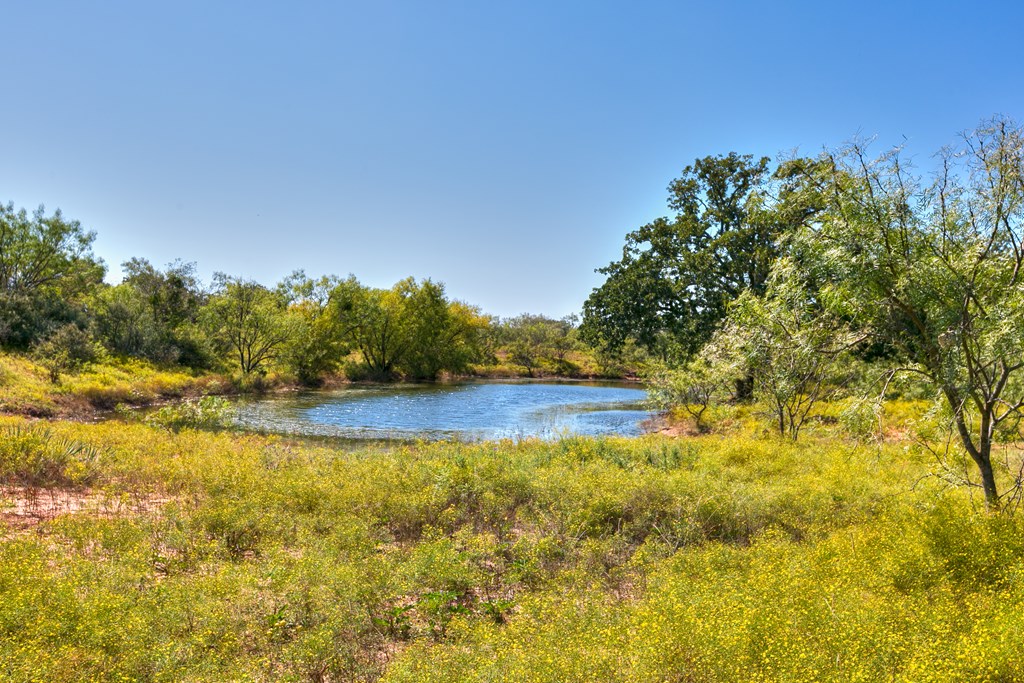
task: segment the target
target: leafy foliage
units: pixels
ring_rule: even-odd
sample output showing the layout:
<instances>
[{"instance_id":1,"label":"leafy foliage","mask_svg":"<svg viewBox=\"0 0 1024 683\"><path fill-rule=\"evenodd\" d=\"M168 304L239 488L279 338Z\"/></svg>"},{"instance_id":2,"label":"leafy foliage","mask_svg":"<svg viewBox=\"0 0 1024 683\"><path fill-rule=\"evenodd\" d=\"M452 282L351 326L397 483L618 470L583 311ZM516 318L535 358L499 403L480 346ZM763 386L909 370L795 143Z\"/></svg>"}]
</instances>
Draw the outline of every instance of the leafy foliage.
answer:
<instances>
[{"instance_id":1,"label":"leafy foliage","mask_svg":"<svg viewBox=\"0 0 1024 683\"><path fill-rule=\"evenodd\" d=\"M7 296L31 296L47 292L53 292L68 298L77 297L84 293L102 277L104 270L102 263L93 256L91 248L96 233L84 231L79 222L66 220L59 210L47 217L42 206L30 216L24 209L15 212L13 204L0 207L0 292Z\"/></svg>"},{"instance_id":2,"label":"leafy foliage","mask_svg":"<svg viewBox=\"0 0 1024 683\"><path fill-rule=\"evenodd\" d=\"M161 358L166 356L161 347L161 335L151 311L140 292L126 283L101 290L95 297L96 333L109 350L117 354L153 358Z\"/></svg>"},{"instance_id":3,"label":"leafy foliage","mask_svg":"<svg viewBox=\"0 0 1024 683\"><path fill-rule=\"evenodd\" d=\"M495 347L505 353L511 362L523 368L528 376L533 376L536 370L544 368L556 374L573 375L576 369L569 359L569 354L580 347L577 330L578 319L574 315L556 321L543 315L524 314L500 321L491 331Z\"/></svg>"},{"instance_id":4,"label":"leafy foliage","mask_svg":"<svg viewBox=\"0 0 1024 683\"><path fill-rule=\"evenodd\" d=\"M68 324L60 328L35 347L34 352L35 357L49 372L50 380L54 383L58 382L63 373L76 371L97 358L97 349L92 337L85 331L73 324Z\"/></svg>"},{"instance_id":5,"label":"leafy foliage","mask_svg":"<svg viewBox=\"0 0 1024 683\"><path fill-rule=\"evenodd\" d=\"M215 290L203 312L210 333L234 359L239 370L246 376L263 371L268 363L275 358L291 335L290 321L285 314L285 303L279 295L255 282L231 277L220 273L215 276Z\"/></svg>"},{"instance_id":6,"label":"leafy foliage","mask_svg":"<svg viewBox=\"0 0 1024 683\"><path fill-rule=\"evenodd\" d=\"M334 292L341 282L336 277L326 276L316 279L308 277L302 270L291 273L278 287L279 295L286 301L291 333L282 350L282 358L286 367L290 369L304 385L316 385L323 376L336 370L348 352L347 342L332 304Z\"/></svg>"},{"instance_id":7,"label":"leafy foliage","mask_svg":"<svg viewBox=\"0 0 1024 683\"><path fill-rule=\"evenodd\" d=\"M808 220L798 242L800 257L822 287L821 298L825 303L901 353L907 369L926 381L946 402L960 443L975 465L989 507L999 507L1000 497L993 472L992 448L999 426L1017 421L1024 406L1024 287L1020 286L1024 260L1024 133L1014 122L998 118L965 135L960 150L948 150L940 156L941 170L929 185L909 173L896 150L872 161L860 143L809 161L792 161L790 170L803 180L802 190L822 209Z\"/></svg>"},{"instance_id":8,"label":"leafy foliage","mask_svg":"<svg viewBox=\"0 0 1024 683\"><path fill-rule=\"evenodd\" d=\"M627 235L622 259L598 270L607 276L606 282L591 294L584 306L582 334L589 343L618 349L632 338L663 360L692 355L707 341L725 314L727 304L745 290L763 294L771 266L779 252L779 238L796 227L789 215L773 210L767 157L758 160L734 153L725 156L700 158L669 185L669 207L677 212L673 218L660 218Z\"/></svg>"},{"instance_id":9,"label":"leafy foliage","mask_svg":"<svg viewBox=\"0 0 1024 683\"><path fill-rule=\"evenodd\" d=\"M24 209L16 211L13 204L0 205L0 345L21 349L27 348L65 324L78 321L79 315L73 304L100 284L105 270L102 262L93 256L91 246L96 234L84 230L78 222L66 220L59 210L49 217L42 206L30 216Z\"/></svg>"},{"instance_id":10,"label":"leafy foliage","mask_svg":"<svg viewBox=\"0 0 1024 683\"><path fill-rule=\"evenodd\" d=\"M176 362L189 367L207 369L214 366L213 350L209 341L199 332L200 312L208 297L195 273L195 263L171 262L162 272L144 259L134 258L121 265L125 275L122 285L99 293L101 307L96 317L100 328L116 320L121 334L130 333L137 337L124 340L117 335L111 335L112 350L165 363ZM111 290L126 290L112 298Z\"/></svg>"},{"instance_id":11,"label":"leafy foliage","mask_svg":"<svg viewBox=\"0 0 1024 683\"><path fill-rule=\"evenodd\" d=\"M282 379L314 387L342 371L350 378L388 380L400 377L424 381L473 371L478 364L499 362L488 347L495 322L469 303L448 300L443 283L408 278L387 289L364 287L355 278L311 277L298 270L273 288L218 272L208 291L196 274L196 264L177 260L160 269L141 257L122 263L123 280L114 286L103 283L104 266L90 251L95 234L64 218L59 211L48 217L42 208L33 214L0 204L0 346L14 350L47 349L38 359L48 365L56 384L61 374L77 370L76 360L45 344L52 337L68 341L71 327L94 338L108 352L121 360L142 359L164 366L178 366L201 371L237 370L239 387L265 387ZM559 321L549 330L540 357L546 371L566 375L581 374L581 367L568 356L579 351L573 323ZM519 356L536 354L522 345ZM585 372L598 372L592 361Z\"/></svg>"},{"instance_id":12,"label":"leafy foliage","mask_svg":"<svg viewBox=\"0 0 1024 683\"><path fill-rule=\"evenodd\" d=\"M704 421L705 414L709 407L729 396L736 381L744 375L744 362L737 350L719 334L703 347L698 354L679 369L661 363L650 366L644 380L648 383L648 394L653 405L662 411L680 407L693 418L698 432L706 432L710 428Z\"/></svg>"},{"instance_id":13,"label":"leafy foliage","mask_svg":"<svg viewBox=\"0 0 1024 683\"><path fill-rule=\"evenodd\" d=\"M335 311L346 338L359 352L371 376L377 379L388 379L400 371L415 379L434 379L443 371L457 372L465 370L481 353L481 334L488 322L476 309L460 302L448 302L442 286L427 279L418 283L412 278L404 279L388 290L364 287L351 277L338 285L333 292Z\"/></svg>"},{"instance_id":14,"label":"leafy foliage","mask_svg":"<svg viewBox=\"0 0 1024 683\"><path fill-rule=\"evenodd\" d=\"M780 434L786 434L795 440L817 402L836 397L849 383L845 374L854 362L850 352L861 337L849 331L841 319L821 307L796 275L794 264L789 259L780 259L774 266L767 292L761 298L746 292L735 301L718 340L732 346L753 379L755 397L767 404L774 417Z\"/></svg>"}]
</instances>

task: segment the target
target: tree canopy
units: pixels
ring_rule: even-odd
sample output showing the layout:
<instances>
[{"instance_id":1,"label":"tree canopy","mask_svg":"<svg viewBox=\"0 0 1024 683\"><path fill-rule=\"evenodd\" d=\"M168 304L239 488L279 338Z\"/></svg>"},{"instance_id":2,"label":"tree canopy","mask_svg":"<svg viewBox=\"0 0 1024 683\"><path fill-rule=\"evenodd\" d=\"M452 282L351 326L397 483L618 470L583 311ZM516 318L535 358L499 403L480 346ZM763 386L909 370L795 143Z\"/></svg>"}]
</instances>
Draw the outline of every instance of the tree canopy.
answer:
<instances>
[{"instance_id":1,"label":"tree canopy","mask_svg":"<svg viewBox=\"0 0 1024 683\"><path fill-rule=\"evenodd\" d=\"M105 270L103 263L91 253L95 233L83 229L79 222L65 219L59 210L48 216L42 206L30 215L25 209L16 210L11 203L0 206L0 344L18 348L25 348L41 340L65 324L81 322L81 312L73 305L101 283Z\"/></svg>"},{"instance_id":2,"label":"tree canopy","mask_svg":"<svg viewBox=\"0 0 1024 683\"><path fill-rule=\"evenodd\" d=\"M674 218L662 217L627 235L622 258L597 271L608 276L604 284L594 290L584 305L582 337L592 344L619 349L631 338L659 357L690 356L708 339L725 314L726 305L744 291L762 294L773 262L780 252L779 239L796 225L787 213L777 211L769 159L731 153L697 160L669 185L668 206L676 212Z\"/></svg>"},{"instance_id":3,"label":"tree canopy","mask_svg":"<svg viewBox=\"0 0 1024 683\"><path fill-rule=\"evenodd\" d=\"M351 347L359 350L369 376L385 380L399 371L414 379L434 379L443 371L460 372L480 357L482 345L481 333L488 321L477 309L460 302L449 302L442 285L427 279L419 282L411 278L404 279L389 289L366 288L352 277L339 283L333 293L333 307Z\"/></svg>"},{"instance_id":4,"label":"tree canopy","mask_svg":"<svg viewBox=\"0 0 1024 683\"><path fill-rule=\"evenodd\" d=\"M263 370L270 361L276 358L282 347L291 336L289 321L285 314L285 301L276 293L256 282L219 273L215 277L215 289L205 310L206 323L212 336L222 344L235 359L240 370L246 376Z\"/></svg>"},{"instance_id":5,"label":"tree canopy","mask_svg":"<svg viewBox=\"0 0 1024 683\"><path fill-rule=\"evenodd\" d=\"M819 295L823 302L901 354L906 363L900 368L921 378L941 396L951 414L956 437L976 467L988 506L999 507L1000 496L993 471L993 447L998 429L1019 421L1024 401L1024 272L1024 131L1012 121L999 117L962 136L960 146L941 151L938 170L929 183L909 170L897 149L873 159L861 143L788 164L810 202L822 208L806 221L795 246L805 274L822 283Z\"/></svg>"},{"instance_id":6,"label":"tree canopy","mask_svg":"<svg viewBox=\"0 0 1024 683\"><path fill-rule=\"evenodd\" d=\"M116 286L99 288L91 299L96 335L108 349L118 354L137 356L160 362L176 362L195 367L208 367L211 361L209 346L198 332L197 327L201 310L207 299L207 294L195 273L195 264L174 261L161 271L145 259L134 258L122 264L124 275L122 283Z\"/></svg>"},{"instance_id":7,"label":"tree canopy","mask_svg":"<svg viewBox=\"0 0 1024 683\"><path fill-rule=\"evenodd\" d=\"M9 296L30 295L47 291L56 292L65 297L77 297L102 278L106 268L93 254L91 249L96 233L84 230L78 221L66 220L58 209L51 217L46 215L43 206L30 215L23 209L16 211L12 203L5 206L0 205L0 291Z\"/></svg>"}]
</instances>

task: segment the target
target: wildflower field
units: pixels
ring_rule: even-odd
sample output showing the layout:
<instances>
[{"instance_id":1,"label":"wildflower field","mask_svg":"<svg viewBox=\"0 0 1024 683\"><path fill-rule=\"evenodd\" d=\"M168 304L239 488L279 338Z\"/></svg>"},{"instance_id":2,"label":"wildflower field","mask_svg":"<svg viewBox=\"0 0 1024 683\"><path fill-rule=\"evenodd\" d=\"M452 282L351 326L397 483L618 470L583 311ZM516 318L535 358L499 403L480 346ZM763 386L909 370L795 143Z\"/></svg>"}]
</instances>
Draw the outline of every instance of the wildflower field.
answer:
<instances>
[{"instance_id":1,"label":"wildflower field","mask_svg":"<svg viewBox=\"0 0 1024 683\"><path fill-rule=\"evenodd\" d=\"M40 417L68 416L91 417L98 411L113 409L118 404L142 405L169 399L231 391L231 387L225 378L208 373L204 374L180 368L163 369L143 360L127 358L107 358L102 362L92 363L78 372L65 374L53 382L44 366L23 355L0 352L0 413L30 415Z\"/></svg>"},{"instance_id":2,"label":"wildflower field","mask_svg":"<svg viewBox=\"0 0 1024 683\"><path fill-rule=\"evenodd\" d=\"M1024 681L1024 525L1018 516L985 514L963 489L946 487L932 474L932 456L904 441L864 445L822 430L795 444L747 427L691 438L577 439L543 442L346 447L266 436L165 429L138 423L45 423L12 417L0 421L0 681Z\"/></svg>"}]
</instances>

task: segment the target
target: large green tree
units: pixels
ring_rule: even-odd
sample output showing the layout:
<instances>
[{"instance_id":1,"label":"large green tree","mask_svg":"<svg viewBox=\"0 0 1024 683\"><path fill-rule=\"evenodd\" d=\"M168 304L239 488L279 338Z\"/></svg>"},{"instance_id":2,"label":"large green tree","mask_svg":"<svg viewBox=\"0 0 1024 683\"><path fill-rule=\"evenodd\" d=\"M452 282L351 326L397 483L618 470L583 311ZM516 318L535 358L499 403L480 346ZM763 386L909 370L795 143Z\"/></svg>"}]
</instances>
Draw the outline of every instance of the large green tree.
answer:
<instances>
[{"instance_id":1,"label":"large green tree","mask_svg":"<svg viewBox=\"0 0 1024 683\"><path fill-rule=\"evenodd\" d=\"M598 270L608 277L586 300L581 334L588 343L615 350L632 338L658 357L691 356L710 336L723 317L728 303L744 291L763 294L773 260L778 256L780 238L794 227L793 217L777 210L776 192L767 157L755 160L752 156L733 154L698 159L669 185L669 207L676 212L674 217L660 218L627 235L622 258Z\"/></svg>"},{"instance_id":2,"label":"large green tree","mask_svg":"<svg viewBox=\"0 0 1024 683\"><path fill-rule=\"evenodd\" d=\"M154 358L161 348L161 331L144 296L130 285L122 284L102 289L93 299L92 304L97 338L111 351L118 354Z\"/></svg>"},{"instance_id":3,"label":"large green tree","mask_svg":"<svg viewBox=\"0 0 1024 683\"><path fill-rule=\"evenodd\" d=\"M23 209L17 210L10 204L0 206L0 344L22 348L31 345L69 322L81 323L83 312L80 303L82 298L100 285L105 269L102 262L92 254L92 246L96 234L83 229L79 222L65 219L59 210L48 216L42 206L31 215Z\"/></svg>"},{"instance_id":4,"label":"large green tree","mask_svg":"<svg viewBox=\"0 0 1024 683\"><path fill-rule=\"evenodd\" d=\"M286 302L279 294L256 282L219 273L214 275L214 292L205 306L203 313L208 330L245 376L264 371L271 361L277 358L282 348L292 335L292 327L286 313Z\"/></svg>"},{"instance_id":5,"label":"large green tree","mask_svg":"<svg viewBox=\"0 0 1024 683\"><path fill-rule=\"evenodd\" d=\"M98 337L111 350L117 353L142 357L161 362L175 362L195 367L203 367L210 363L210 350L196 326L206 294L195 273L195 264L175 261L161 271L145 259L134 258L122 264L124 279L120 285L104 288L91 300Z\"/></svg>"},{"instance_id":6,"label":"large green tree","mask_svg":"<svg viewBox=\"0 0 1024 683\"><path fill-rule=\"evenodd\" d=\"M277 286L278 295L287 302L287 313L290 320L292 334L284 345L281 355L286 367L291 370L302 383L312 385L319 383L325 375L337 369L348 350L345 332L332 304L334 293L341 281L335 276L308 277L302 270L296 270Z\"/></svg>"},{"instance_id":7,"label":"large green tree","mask_svg":"<svg viewBox=\"0 0 1024 683\"><path fill-rule=\"evenodd\" d=\"M196 273L196 263L177 260L169 264L162 271L154 266L146 259L133 258L121 265L124 272L124 283L129 285L143 297L156 322L168 330L173 330L184 324L194 322L205 299L205 293Z\"/></svg>"},{"instance_id":8,"label":"large green tree","mask_svg":"<svg viewBox=\"0 0 1024 683\"><path fill-rule=\"evenodd\" d=\"M988 508L999 508L1002 501L994 454L1001 428L1017 432L1024 398L1024 131L1009 119L996 119L963 136L960 146L940 153L936 176L927 182L908 170L897 149L873 159L859 143L814 159L790 162L788 172L802 180L803 203L822 207L807 222L796 243L801 268L794 271L822 283L817 296L827 305L903 355L906 370L932 387L949 412L953 434L977 473L969 480L982 489Z\"/></svg>"},{"instance_id":9,"label":"large green tree","mask_svg":"<svg viewBox=\"0 0 1024 683\"><path fill-rule=\"evenodd\" d=\"M460 302L451 302L446 298L443 285L427 280L417 282L412 278L404 279L389 289L366 288L351 277L337 285L332 294L335 313L350 345L359 351L370 375L378 379L387 379L399 373L417 379L434 379L443 371L460 372L480 356L482 330L488 322L476 309Z\"/></svg>"},{"instance_id":10,"label":"large green tree","mask_svg":"<svg viewBox=\"0 0 1024 683\"><path fill-rule=\"evenodd\" d=\"M403 371L412 378L434 380L443 372L465 372L470 364L481 358L482 338L489 321L477 308L462 302L447 300L443 283L436 283L428 279L413 287L406 302L409 321L410 344L407 352L401 363Z\"/></svg>"},{"instance_id":11,"label":"large green tree","mask_svg":"<svg viewBox=\"0 0 1024 683\"><path fill-rule=\"evenodd\" d=\"M9 295L26 295L46 291L58 292L63 296L78 296L96 284L102 277L104 270L102 263L93 256L92 249L95 233L83 229L78 221L66 220L58 209L51 217L46 215L43 206L30 215L23 209L16 211L12 203L5 206L0 205L0 292Z\"/></svg>"}]
</instances>

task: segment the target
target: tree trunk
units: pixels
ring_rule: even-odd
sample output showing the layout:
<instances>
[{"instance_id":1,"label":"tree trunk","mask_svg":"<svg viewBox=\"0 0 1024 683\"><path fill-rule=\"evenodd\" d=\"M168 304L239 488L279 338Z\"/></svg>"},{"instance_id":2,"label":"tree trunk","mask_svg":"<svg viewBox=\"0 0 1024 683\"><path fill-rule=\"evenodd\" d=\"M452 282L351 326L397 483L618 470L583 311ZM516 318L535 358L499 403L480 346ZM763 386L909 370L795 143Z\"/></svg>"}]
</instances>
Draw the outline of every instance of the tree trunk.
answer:
<instances>
[{"instance_id":1,"label":"tree trunk","mask_svg":"<svg viewBox=\"0 0 1024 683\"><path fill-rule=\"evenodd\" d=\"M983 489L985 494L986 508L990 511L998 511L999 507L999 497L990 458L990 447L982 451L982 458L977 462L981 476Z\"/></svg>"},{"instance_id":2,"label":"tree trunk","mask_svg":"<svg viewBox=\"0 0 1024 683\"><path fill-rule=\"evenodd\" d=\"M999 497L991 461L991 449L992 451L994 417L992 407L987 406L981 420L979 448L975 459L979 469L986 501L986 508L991 511L996 511L999 507Z\"/></svg>"},{"instance_id":3,"label":"tree trunk","mask_svg":"<svg viewBox=\"0 0 1024 683\"><path fill-rule=\"evenodd\" d=\"M954 414L954 422L962 444L978 468L985 497L986 509L990 511L997 511L999 507L999 496L991 461L991 454L994 426L994 405L982 404L981 423L978 436L979 440L976 445L963 413L963 402L955 388L944 386L942 390Z\"/></svg>"},{"instance_id":4,"label":"tree trunk","mask_svg":"<svg viewBox=\"0 0 1024 683\"><path fill-rule=\"evenodd\" d=\"M752 371L748 371L744 377L735 380L735 393L737 401L742 402L749 402L753 400L754 386L754 379Z\"/></svg>"},{"instance_id":5,"label":"tree trunk","mask_svg":"<svg viewBox=\"0 0 1024 683\"><path fill-rule=\"evenodd\" d=\"M992 436L990 432L990 415L982 415L979 444L975 444L962 414L958 413L955 418L957 429L963 445L977 466L980 474L985 497L986 507L989 511L996 511L999 507L999 497L991 462L991 456Z\"/></svg>"}]
</instances>

